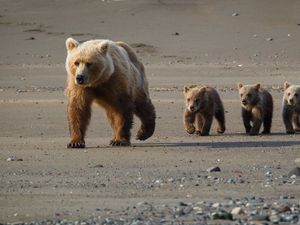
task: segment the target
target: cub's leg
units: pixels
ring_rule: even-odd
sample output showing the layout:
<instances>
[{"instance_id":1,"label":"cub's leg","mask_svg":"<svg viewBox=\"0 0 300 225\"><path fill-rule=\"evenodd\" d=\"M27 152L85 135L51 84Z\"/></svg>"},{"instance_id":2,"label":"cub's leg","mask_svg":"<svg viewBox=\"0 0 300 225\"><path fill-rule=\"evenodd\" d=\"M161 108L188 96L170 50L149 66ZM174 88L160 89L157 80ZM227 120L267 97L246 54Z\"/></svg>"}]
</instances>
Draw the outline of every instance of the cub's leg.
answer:
<instances>
[{"instance_id":1,"label":"cub's leg","mask_svg":"<svg viewBox=\"0 0 300 225\"><path fill-rule=\"evenodd\" d=\"M201 136L201 132L203 128L204 120L203 115L200 113L196 113L196 120L197 124L196 128L197 126L196 130L196 134Z\"/></svg>"},{"instance_id":2,"label":"cub's leg","mask_svg":"<svg viewBox=\"0 0 300 225\"><path fill-rule=\"evenodd\" d=\"M195 120L195 113L193 113L186 109L184 113L184 125L185 129L189 134L193 134L195 132L195 128L194 124Z\"/></svg>"},{"instance_id":3,"label":"cub's leg","mask_svg":"<svg viewBox=\"0 0 300 225\"><path fill-rule=\"evenodd\" d=\"M155 109L150 99L145 99L136 101L135 106L135 113L139 118L141 121L141 126L138 131L137 134L136 139L141 140L145 140L153 135L155 128L155 120L156 118Z\"/></svg>"},{"instance_id":4,"label":"cub's leg","mask_svg":"<svg viewBox=\"0 0 300 225\"><path fill-rule=\"evenodd\" d=\"M267 112L264 116L264 122L263 120L264 130L263 129L262 134L269 134L271 133L272 117L272 112Z\"/></svg>"},{"instance_id":5,"label":"cub's leg","mask_svg":"<svg viewBox=\"0 0 300 225\"><path fill-rule=\"evenodd\" d=\"M293 114L291 110L286 107L283 108L282 116L284 124L286 129L286 133L289 134L294 134L295 132L295 131L292 124L292 116Z\"/></svg>"},{"instance_id":6,"label":"cub's leg","mask_svg":"<svg viewBox=\"0 0 300 225\"><path fill-rule=\"evenodd\" d=\"M260 127L261 129L262 122L263 122L261 109L255 108L252 111L252 115L253 125L251 129L249 134L252 135L258 135L259 133Z\"/></svg>"},{"instance_id":7,"label":"cub's leg","mask_svg":"<svg viewBox=\"0 0 300 225\"><path fill-rule=\"evenodd\" d=\"M83 148L85 147L85 143L84 139L86 132L91 116L91 108L92 100L90 97L84 96L79 99L74 97L69 97L68 106L67 105L67 110L69 129L71 140L66 147L71 148Z\"/></svg>"},{"instance_id":8,"label":"cub's leg","mask_svg":"<svg viewBox=\"0 0 300 225\"><path fill-rule=\"evenodd\" d=\"M211 126L213 121L213 114L211 113L207 113L209 114L204 115L204 123L203 127L201 131L201 136L208 136L210 131Z\"/></svg>"},{"instance_id":9,"label":"cub's leg","mask_svg":"<svg viewBox=\"0 0 300 225\"><path fill-rule=\"evenodd\" d=\"M215 113L215 117L217 121L219 126L218 127L217 132L220 133L224 133L226 129L225 126L225 116L223 106L222 108L217 110Z\"/></svg>"},{"instance_id":10,"label":"cub's leg","mask_svg":"<svg viewBox=\"0 0 300 225\"><path fill-rule=\"evenodd\" d=\"M292 124L295 131L299 132L300 130L300 118L299 118L300 116L298 114L294 113L293 112L292 120Z\"/></svg>"},{"instance_id":11,"label":"cub's leg","mask_svg":"<svg viewBox=\"0 0 300 225\"><path fill-rule=\"evenodd\" d=\"M246 133L249 134L252 127L251 127L250 123L252 115L251 112L248 111L243 108L242 109L242 116L243 122L245 129Z\"/></svg>"}]
</instances>

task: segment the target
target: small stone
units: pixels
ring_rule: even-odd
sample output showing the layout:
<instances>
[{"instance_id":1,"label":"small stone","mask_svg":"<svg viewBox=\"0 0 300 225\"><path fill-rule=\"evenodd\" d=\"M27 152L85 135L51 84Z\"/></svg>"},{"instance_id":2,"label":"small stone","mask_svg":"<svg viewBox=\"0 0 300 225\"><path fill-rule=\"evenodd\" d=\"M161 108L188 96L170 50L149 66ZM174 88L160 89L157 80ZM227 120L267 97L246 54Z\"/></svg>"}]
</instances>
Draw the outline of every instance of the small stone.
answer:
<instances>
[{"instance_id":1,"label":"small stone","mask_svg":"<svg viewBox=\"0 0 300 225\"><path fill-rule=\"evenodd\" d=\"M207 172L221 172L221 171L220 167L216 166L214 166L209 168L208 167Z\"/></svg>"},{"instance_id":2,"label":"small stone","mask_svg":"<svg viewBox=\"0 0 300 225\"><path fill-rule=\"evenodd\" d=\"M265 221L269 220L269 216L266 214L259 214L251 216L251 218L250 219L254 221Z\"/></svg>"},{"instance_id":3,"label":"small stone","mask_svg":"<svg viewBox=\"0 0 300 225\"><path fill-rule=\"evenodd\" d=\"M233 16L239 16L239 13L236 12L231 15Z\"/></svg>"},{"instance_id":4,"label":"small stone","mask_svg":"<svg viewBox=\"0 0 300 225\"><path fill-rule=\"evenodd\" d=\"M265 40L269 41L273 41L275 39L271 38L268 38Z\"/></svg>"},{"instance_id":5,"label":"small stone","mask_svg":"<svg viewBox=\"0 0 300 225\"><path fill-rule=\"evenodd\" d=\"M175 32L173 35L177 36L181 34L177 33L179 32Z\"/></svg>"},{"instance_id":6,"label":"small stone","mask_svg":"<svg viewBox=\"0 0 300 225\"><path fill-rule=\"evenodd\" d=\"M294 162L296 163L300 163L300 158L296 158Z\"/></svg>"},{"instance_id":7,"label":"small stone","mask_svg":"<svg viewBox=\"0 0 300 225\"><path fill-rule=\"evenodd\" d=\"M296 167L294 168L288 173L288 177L291 177L292 175L296 175L294 176L300 177L300 167Z\"/></svg>"},{"instance_id":8,"label":"small stone","mask_svg":"<svg viewBox=\"0 0 300 225\"><path fill-rule=\"evenodd\" d=\"M232 215L239 215L244 214L244 210L240 207L236 207L232 209L231 212Z\"/></svg>"},{"instance_id":9,"label":"small stone","mask_svg":"<svg viewBox=\"0 0 300 225\"><path fill-rule=\"evenodd\" d=\"M219 212L213 212L212 215L211 213L212 219L217 220L233 220L232 214L225 211L217 211Z\"/></svg>"}]
</instances>

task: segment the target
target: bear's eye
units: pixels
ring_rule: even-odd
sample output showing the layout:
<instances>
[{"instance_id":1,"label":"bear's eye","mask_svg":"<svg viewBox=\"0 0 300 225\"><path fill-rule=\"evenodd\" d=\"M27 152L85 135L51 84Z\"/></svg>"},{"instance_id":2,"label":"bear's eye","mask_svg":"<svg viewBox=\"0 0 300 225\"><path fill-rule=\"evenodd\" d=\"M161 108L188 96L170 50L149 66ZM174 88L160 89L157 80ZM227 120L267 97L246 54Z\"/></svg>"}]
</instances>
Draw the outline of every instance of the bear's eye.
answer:
<instances>
[{"instance_id":1,"label":"bear's eye","mask_svg":"<svg viewBox=\"0 0 300 225\"><path fill-rule=\"evenodd\" d=\"M242 95L244 94L240 94L240 97L244 96Z\"/></svg>"},{"instance_id":2,"label":"bear's eye","mask_svg":"<svg viewBox=\"0 0 300 225\"><path fill-rule=\"evenodd\" d=\"M290 93L289 93L286 95L290 96Z\"/></svg>"},{"instance_id":3,"label":"bear's eye","mask_svg":"<svg viewBox=\"0 0 300 225\"><path fill-rule=\"evenodd\" d=\"M298 97L298 93L295 93L294 96L297 97Z\"/></svg>"},{"instance_id":4,"label":"bear's eye","mask_svg":"<svg viewBox=\"0 0 300 225\"><path fill-rule=\"evenodd\" d=\"M74 65L78 67L79 66L79 62L77 60L74 64L76 64Z\"/></svg>"},{"instance_id":5,"label":"bear's eye","mask_svg":"<svg viewBox=\"0 0 300 225\"><path fill-rule=\"evenodd\" d=\"M88 67L90 67L92 64L93 63L87 62L86 65Z\"/></svg>"},{"instance_id":6,"label":"bear's eye","mask_svg":"<svg viewBox=\"0 0 300 225\"><path fill-rule=\"evenodd\" d=\"M253 96L251 94L247 94L247 97L251 98L249 97Z\"/></svg>"},{"instance_id":7,"label":"bear's eye","mask_svg":"<svg viewBox=\"0 0 300 225\"><path fill-rule=\"evenodd\" d=\"M187 101L190 101L190 98L187 98Z\"/></svg>"},{"instance_id":8,"label":"bear's eye","mask_svg":"<svg viewBox=\"0 0 300 225\"><path fill-rule=\"evenodd\" d=\"M195 103L199 103L199 99L197 99L196 98Z\"/></svg>"}]
</instances>

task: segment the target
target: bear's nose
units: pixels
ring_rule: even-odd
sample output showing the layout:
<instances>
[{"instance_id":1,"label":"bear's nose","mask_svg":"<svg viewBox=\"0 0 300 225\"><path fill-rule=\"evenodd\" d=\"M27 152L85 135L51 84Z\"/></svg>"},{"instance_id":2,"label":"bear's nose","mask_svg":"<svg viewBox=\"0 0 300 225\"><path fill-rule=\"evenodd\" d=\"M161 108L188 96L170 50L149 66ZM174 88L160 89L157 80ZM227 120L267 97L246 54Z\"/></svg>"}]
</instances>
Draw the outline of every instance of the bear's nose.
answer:
<instances>
[{"instance_id":1,"label":"bear's nose","mask_svg":"<svg viewBox=\"0 0 300 225\"><path fill-rule=\"evenodd\" d=\"M77 75L76 78L77 83L79 84L83 84L84 82L84 76L82 75Z\"/></svg>"},{"instance_id":2,"label":"bear's nose","mask_svg":"<svg viewBox=\"0 0 300 225\"><path fill-rule=\"evenodd\" d=\"M194 111L195 107L194 109L194 106L190 106L190 111Z\"/></svg>"},{"instance_id":3,"label":"bear's nose","mask_svg":"<svg viewBox=\"0 0 300 225\"><path fill-rule=\"evenodd\" d=\"M289 100L291 105L292 104L294 103L294 100L292 99Z\"/></svg>"},{"instance_id":4,"label":"bear's nose","mask_svg":"<svg viewBox=\"0 0 300 225\"><path fill-rule=\"evenodd\" d=\"M247 104L247 101L246 100L242 100L242 104L245 105Z\"/></svg>"}]
</instances>

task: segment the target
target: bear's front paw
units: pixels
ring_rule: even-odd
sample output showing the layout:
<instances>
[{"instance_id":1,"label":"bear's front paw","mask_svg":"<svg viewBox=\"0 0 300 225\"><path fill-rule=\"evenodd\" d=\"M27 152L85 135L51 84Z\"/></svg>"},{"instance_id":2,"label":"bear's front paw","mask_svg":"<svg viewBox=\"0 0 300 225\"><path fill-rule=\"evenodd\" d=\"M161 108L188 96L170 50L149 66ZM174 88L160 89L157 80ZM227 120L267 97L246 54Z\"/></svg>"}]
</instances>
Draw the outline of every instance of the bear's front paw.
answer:
<instances>
[{"instance_id":1,"label":"bear's front paw","mask_svg":"<svg viewBox=\"0 0 300 225\"><path fill-rule=\"evenodd\" d=\"M268 131L265 130L260 133L262 134L270 134L272 132Z\"/></svg>"},{"instance_id":2,"label":"bear's front paw","mask_svg":"<svg viewBox=\"0 0 300 225\"><path fill-rule=\"evenodd\" d=\"M193 126L188 127L186 129L187 133L192 134L194 134L195 130L195 127Z\"/></svg>"},{"instance_id":3,"label":"bear's front paw","mask_svg":"<svg viewBox=\"0 0 300 225\"><path fill-rule=\"evenodd\" d=\"M201 132L201 136L209 136L209 132Z\"/></svg>"},{"instance_id":4,"label":"bear's front paw","mask_svg":"<svg viewBox=\"0 0 300 225\"><path fill-rule=\"evenodd\" d=\"M258 132L254 131L250 131L248 134L251 136L255 136L259 134Z\"/></svg>"},{"instance_id":5,"label":"bear's front paw","mask_svg":"<svg viewBox=\"0 0 300 225\"><path fill-rule=\"evenodd\" d=\"M126 140L111 140L110 143L111 146L130 146L130 142Z\"/></svg>"},{"instance_id":6,"label":"bear's front paw","mask_svg":"<svg viewBox=\"0 0 300 225\"><path fill-rule=\"evenodd\" d=\"M295 131L293 130L287 130L286 133L289 134L295 134Z\"/></svg>"},{"instance_id":7,"label":"bear's front paw","mask_svg":"<svg viewBox=\"0 0 300 225\"><path fill-rule=\"evenodd\" d=\"M197 130L195 134L199 136L201 136L201 131L199 130Z\"/></svg>"},{"instance_id":8,"label":"bear's front paw","mask_svg":"<svg viewBox=\"0 0 300 225\"><path fill-rule=\"evenodd\" d=\"M85 142L83 140L79 141L75 141L73 140L69 142L67 146L67 148L85 148Z\"/></svg>"}]
</instances>

